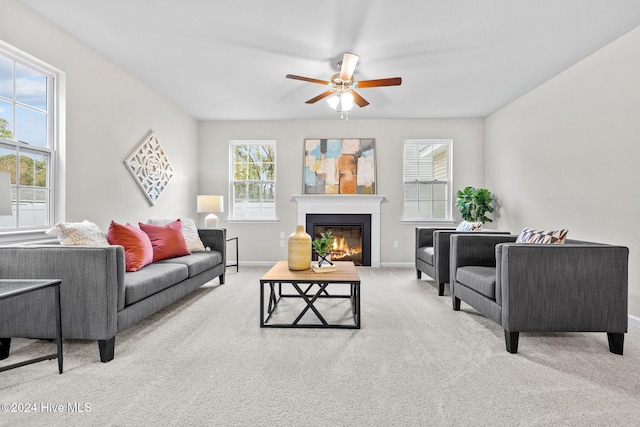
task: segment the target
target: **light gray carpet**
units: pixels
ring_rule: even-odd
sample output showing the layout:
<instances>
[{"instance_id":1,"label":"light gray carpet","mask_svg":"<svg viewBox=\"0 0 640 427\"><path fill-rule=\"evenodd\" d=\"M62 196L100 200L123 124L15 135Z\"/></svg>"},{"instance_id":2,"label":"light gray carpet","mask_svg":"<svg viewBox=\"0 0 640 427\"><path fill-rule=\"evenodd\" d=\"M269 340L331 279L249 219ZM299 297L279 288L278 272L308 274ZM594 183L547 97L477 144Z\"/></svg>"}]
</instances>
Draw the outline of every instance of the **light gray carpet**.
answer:
<instances>
[{"instance_id":1,"label":"light gray carpet","mask_svg":"<svg viewBox=\"0 0 640 427\"><path fill-rule=\"evenodd\" d=\"M519 355L506 353L502 329L463 304L462 312L452 312L450 296L438 297L435 283L416 279L413 268L359 269L362 281L362 330L259 329L259 279L268 268L242 267L240 273L228 272L226 285L219 286L216 281L117 336L114 361L100 364L96 342L65 341L65 372L59 376L55 359L0 374L0 403L35 403L38 413L0 413L0 426L96 425L335 426L509 425L538 426L562 425L637 426L640 422L640 331L631 327L625 339L625 356L610 354L605 333L521 334ZM55 350L54 343L14 339L11 357L1 363L10 362ZM74 413L68 410L67 403L89 404L90 412ZM64 405L63 412L42 412L42 404Z\"/></svg>"}]
</instances>

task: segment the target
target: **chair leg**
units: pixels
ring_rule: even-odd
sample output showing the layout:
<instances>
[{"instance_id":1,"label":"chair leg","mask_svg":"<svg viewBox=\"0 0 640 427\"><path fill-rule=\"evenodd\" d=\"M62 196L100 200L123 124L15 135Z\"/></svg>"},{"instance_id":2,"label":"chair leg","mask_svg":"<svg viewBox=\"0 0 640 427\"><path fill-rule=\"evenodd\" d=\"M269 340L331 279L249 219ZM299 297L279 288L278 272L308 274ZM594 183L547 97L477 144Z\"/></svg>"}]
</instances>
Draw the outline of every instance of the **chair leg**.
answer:
<instances>
[{"instance_id":1,"label":"chair leg","mask_svg":"<svg viewBox=\"0 0 640 427\"><path fill-rule=\"evenodd\" d=\"M455 311L459 311L461 306L461 300L458 298L452 295L452 300L453 310Z\"/></svg>"},{"instance_id":2,"label":"chair leg","mask_svg":"<svg viewBox=\"0 0 640 427\"><path fill-rule=\"evenodd\" d=\"M2 360L8 358L9 354L9 353L11 338L0 338L0 360Z\"/></svg>"},{"instance_id":3,"label":"chair leg","mask_svg":"<svg viewBox=\"0 0 640 427\"><path fill-rule=\"evenodd\" d=\"M505 335L506 349L509 353L515 354L518 350L519 332L512 332L506 330L504 331Z\"/></svg>"},{"instance_id":4,"label":"chair leg","mask_svg":"<svg viewBox=\"0 0 640 427\"><path fill-rule=\"evenodd\" d=\"M444 294L445 283L439 283L438 286L438 294L439 296L443 296Z\"/></svg>"},{"instance_id":5,"label":"chair leg","mask_svg":"<svg viewBox=\"0 0 640 427\"><path fill-rule=\"evenodd\" d=\"M98 340L99 349L101 362L105 363L113 360L114 356L115 340L115 336L109 339L105 340Z\"/></svg>"},{"instance_id":6,"label":"chair leg","mask_svg":"<svg viewBox=\"0 0 640 427\"><path fill-rule=\"evenodd\" d=\"M609 345L610 352L615 353L613 354L623 355L624 337L624 333L607 333Z\"/></svg>"},{"instance_id":7,"label":"chair leg","mask_svg":"<svg viewBox=\"0 0 640 427\"><path fill-rule=\"evenodd\" d=\"M416 270L417 274L417 279L421 279L421 273L423 273L419 270Z\"/></svg>"}]
</instances>

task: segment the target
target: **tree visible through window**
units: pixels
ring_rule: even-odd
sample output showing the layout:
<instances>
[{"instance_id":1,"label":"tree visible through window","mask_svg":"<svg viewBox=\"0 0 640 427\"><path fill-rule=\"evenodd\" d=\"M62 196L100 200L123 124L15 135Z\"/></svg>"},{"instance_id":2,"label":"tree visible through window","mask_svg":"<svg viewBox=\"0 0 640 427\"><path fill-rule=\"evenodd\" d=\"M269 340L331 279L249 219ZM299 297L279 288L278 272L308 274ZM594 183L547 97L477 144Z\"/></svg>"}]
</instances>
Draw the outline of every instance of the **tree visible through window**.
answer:
<instances>
[{"instance_id":1,"label":"tree visible through window","mask_svg":"<svg viewBox=\"0 0 640 427\"><path fill-rule=\"evenodd\" d=\"M450 177L451 151L451 140L404 140L403 168L404 200L403 220L451 220L451 181Z\"/></svg>"},{"instance_id":2,"label":"tree visible through window","mask_svg":"<svg viewBox=\"0 0 640 427\"><path fill-rule=\"evenodd\" d=\"M52 168L55 150L55 118L54 114L55 86L55 72L17 51L3 45L0 48L0 170L10 173L13 215L0 217L0 231L34 229L50 226L53 220L53 203Z\"/></svg>"},{"instance_id":3,"label":"tree visible through window","mask_svg":"<svg viewBox=\"0 0 640 427\"><path fill-rule=\"evenodd\" d=\"M276 149L275 141L230 141L231 153L231 193L232 197L231 206L231 219L275 219Z\"/></svg>"}]
</instances>

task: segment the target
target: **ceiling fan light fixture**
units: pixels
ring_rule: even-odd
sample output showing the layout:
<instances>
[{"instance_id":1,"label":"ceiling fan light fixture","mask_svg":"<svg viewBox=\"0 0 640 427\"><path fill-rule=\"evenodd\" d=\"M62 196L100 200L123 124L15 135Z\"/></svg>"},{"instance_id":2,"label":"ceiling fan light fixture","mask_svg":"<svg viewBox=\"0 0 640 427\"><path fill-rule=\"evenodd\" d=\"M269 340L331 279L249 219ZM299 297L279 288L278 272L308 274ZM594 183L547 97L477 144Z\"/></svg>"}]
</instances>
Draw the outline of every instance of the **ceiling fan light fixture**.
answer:
<instances>
[{"instance_id":1,"label":"ceiling fan light fixture","mask_svg":"<svg viewBox=\"0 0 640 427\"><path fill-rule=\"evenodd\" d=\"M341 111L351 111L354 105L354 98L353 94L349 91L345 92L343 92L340 96Z\"/></svg>"},{"instance_id":2,"label":"ceiling fan light fixture","mask_svg":"<svg viewBox=\"0 0 640 427\"><path fill-rule=\"evenodd\" d=\"M332 109L337 110L339 102L340 102L340 97L336 94L334 92L334 94L327 98L327 101L329 105L330 105Z\"/></svg>"}]
</instances>

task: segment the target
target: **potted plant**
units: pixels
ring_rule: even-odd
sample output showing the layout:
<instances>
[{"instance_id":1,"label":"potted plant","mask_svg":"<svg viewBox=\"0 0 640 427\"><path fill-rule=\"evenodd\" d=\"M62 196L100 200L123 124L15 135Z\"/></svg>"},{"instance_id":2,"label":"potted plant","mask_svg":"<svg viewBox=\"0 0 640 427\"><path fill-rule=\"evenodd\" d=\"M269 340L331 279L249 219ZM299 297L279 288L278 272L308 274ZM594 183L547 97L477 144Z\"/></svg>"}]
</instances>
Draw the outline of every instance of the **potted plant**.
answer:
<instances>
[{"instance_id":1,"label":"potted plant","mask_svg":"<svg viewBox=\"0 0 640 427\"><path fill-rule=\"evenodd\" d=\"M457 195L456 207L459 210L463 220L471 222L480 222L484 224L486 222L492 222L492 220L486 216L487 213L491 213L495 210L491 205L493 199L488 189L477 189L468 185L464 190L458 190Z\"/></svg>"},{"instance_id":2,"label":"potted plant","mask_svg":"<svg viewBox=\"0 0 640 427\"><path fill-rule=\"evenodd\" d=\"M322 262L326 261L333 266L333 264L327 257L333 248L335 238L330 231L325 233L321 233L320 238L313 239L312 245L313 249L318 256L318 266L322 266Z\"/></svg>"}]
</instances>

